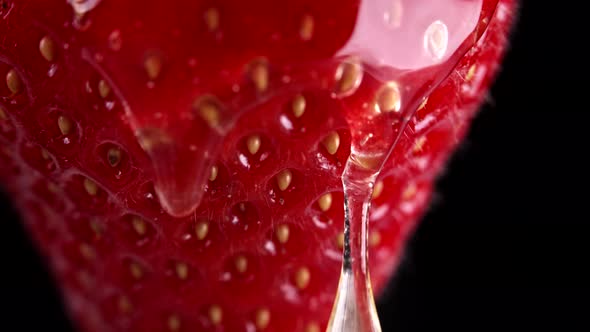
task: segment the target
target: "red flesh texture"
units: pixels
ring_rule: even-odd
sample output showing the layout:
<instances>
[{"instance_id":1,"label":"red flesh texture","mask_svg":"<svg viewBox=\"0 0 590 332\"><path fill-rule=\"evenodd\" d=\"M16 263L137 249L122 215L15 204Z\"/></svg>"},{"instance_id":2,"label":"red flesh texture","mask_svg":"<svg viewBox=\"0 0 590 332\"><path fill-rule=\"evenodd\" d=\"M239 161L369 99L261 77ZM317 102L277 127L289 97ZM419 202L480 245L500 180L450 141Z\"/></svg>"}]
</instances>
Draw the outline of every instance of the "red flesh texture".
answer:
<instances>
[{"instance_id":1,"label":"red flesh texture","mask_svg":"<svg viewBox=\"0 0 590 332\"><path fill-rule=\"evenodd\" d=\"M108 22L126 22L126 10L108 12L108 18L100 17L99 6L89 35L62 24L71 20L72 9L61 1L1 1L0 12L0 77L14 67L24 79L24 91L15 95L0 83L0 159L0 179L13 198L63 290L72 316L83 331L129 330L134 331L166 330L171 316L179 318L181 330L213 330L240 331L255 323L256 309L269 308L271 315L268 331L304 331L311 321L325 328L333 300L341 264L336 239L342 227L342 191L339 177L350 150L348 128L336 105L320 91L304 91L308 104L303 118L293 120L297 128L307 128L305 133L288 133L276 123L289 101L288 96L274 98L240 120L225 141L218 160L219 177L209 184L202 205L192 217L172 218L163 211L153 193L153 166L131 130L120 103L112 94L103 101L96 89L101 74L80 58L81 44L104 51L104 58L128 101L148 113L160 108L173 111L183 98L194 98L194 91L188 91L194 71L169 68L152 92L146 93L146 75L134 61L151 49L166 49L165 58L186 59L189 54L218 59L217 64L228 71L218 85L226 89L236 82L242 83L244 99L256 98L244 78L243 65L261 54L271 54L273 62L306 55L296 41L265 50L267 43L243 34L252 30L229 25L242 35L225 32L225 36L240 35L217 53L197 52L204 44L184 42L174 46L174 38L156 37L157 44L147 44L140 38L124 39L121 54L109 55L105 41L113 29ZM380 241L370 251L373 288L379 293L392 272L406 239L427 206L434 181L448 157L463 136L496 71L504 47L514 5L512 0L499 0L500 6L480 42L464 57L450 76L430 95L424 107L415 114L380 175L384 190L373 201L370 229L380 235ZM284 9L276 6L261 14L265 20L289 20L296 15L278 15L283 10L292 13L304 8L318 15L332 11L327 1L320 4ZM49 33L57 43L68 43L68 50L59 49L52 64L40 57L37 41ZM322 34L321 20L316 20L317 40L308 49L328 54L340 37ZM341 147L333 157L319 143L333 129L341 134ZM304 265L312 272L309 287L299 291L293 285L294 271ZM206 241L184 238L202 217L210 221ZM285 168L293 170L293 183L286 192L277 191L274 176ZM62 113L75 121L65 146L56 121ZM262 138L261 150L254 156L249 156L243 139L254 132ZM116 167L109 166L105 152L114 145L122 148L122 159ZM321 212L315 202L320 195L332 191L334 201L329 212ZM208 317L208 308L214 303L224 310L221 324L213 327ZM249 261L247 272L239 277L231 261L242 253ZM289 241L279 244L273 231L282 223L290 225ZM177 261L188 264L188 280L180 280L172 267ZM133 230L131 218L140 215L147 227L143 237ZM90 196L83 187L84 176L99 183L97 195ZM140 264L144 274L137 281L131 276L129 264ZM234 215L249 224L248 230L239 229L227 220ZM199 77L216 77L217 68L210 66L197 73ZM352 22L354 11L340 5L338 14ZM298 21L281 24L264 24L257 27L280 26L297 31ZM132 304L127 312L118 305L123 297ZM246 156L251 166L248 170L239 161L240 154ZM46 76L52 65L59 66L52 79ZM236 56L235 49L257 51L241 56ZM146 16L172 12L146 10ZM203 12L204 7L188 9L184 13ZM269 188L279 197L264 198ZM184 66L183 61L164 63L171 66ZM269 242L274 244L275 255L266 249ZM346 27L330 31L347 35ZM154 33L165 30L145 24ZM113 110L106 109L107 102L114 102ZM222 281L224 274L234 277L229 281ZM490 11L495 1L485 1ZM131 22L119 29L133 29ZM269 160L259 160L268 151ZM239 202L247 202L241 212ZM135 1L117 2L124 6ZM287 301L286 292L294 299Z\"/></svg>"}]
</instances>

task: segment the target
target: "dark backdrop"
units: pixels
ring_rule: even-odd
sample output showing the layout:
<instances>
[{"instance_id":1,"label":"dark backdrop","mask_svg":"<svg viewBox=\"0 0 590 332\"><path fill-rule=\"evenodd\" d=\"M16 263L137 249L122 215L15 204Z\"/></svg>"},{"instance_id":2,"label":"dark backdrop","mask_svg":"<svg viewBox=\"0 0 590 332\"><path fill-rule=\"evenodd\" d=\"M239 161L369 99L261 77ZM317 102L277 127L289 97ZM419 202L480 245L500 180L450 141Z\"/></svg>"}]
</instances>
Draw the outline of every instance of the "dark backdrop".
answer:
<instances>
[{"instance_id":1,"label":"dark backdrop","mask_svg":"<svg viewBox=\"0 0 590 332\"><path fill-rule=\"evenodd\" d=\"M574 3L558 4L553 1L532 0L523 2L520 21L514 33L512 47L490 99L475 122L467 142L462 146L439 184L435 202L410 243L400 271L379 306L384 331L523 331L542 330L565 331L590 331L590 301L589 274L585 269L590 263L590 230L587 210L587 165L589 111L585 83L584 44L588 43L585 21L576 17L576 12L583 13ZM20 330L70 331L58 296L41 262L25 235L7 197L1 197L0 209L3 215L0 231L0 304L0 326L15 326Z\"/></svg>"}]
</instances>

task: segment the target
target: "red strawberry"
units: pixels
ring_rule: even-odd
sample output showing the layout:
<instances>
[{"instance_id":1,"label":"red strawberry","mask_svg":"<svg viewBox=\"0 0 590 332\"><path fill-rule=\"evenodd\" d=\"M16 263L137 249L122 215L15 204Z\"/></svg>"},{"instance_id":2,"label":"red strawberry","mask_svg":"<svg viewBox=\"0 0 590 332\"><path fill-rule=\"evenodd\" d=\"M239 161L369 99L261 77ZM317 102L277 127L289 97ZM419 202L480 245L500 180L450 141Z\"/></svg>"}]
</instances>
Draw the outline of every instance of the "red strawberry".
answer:
<instances>
[{"instance_id":1,"label":"red strawberry","mask_svg":"<svg viewBox=\"0 0 590 332\"><path fill-rule=\"evenodd\" d=\"M74 321L85 331L253 331L319 331L326 327L340 271L343 215L342 173L351 151L351 144L368 130L379 131L379 127L348 121L370 105L401 121L399 98L412 91L416 93L409 103L422 104L404 127L394 127L403 131L375 186L371 217L370 253L373 284L378 293L391 274L406 237L426 207L436 175L463 135L496 71L514 11L514 0L389 1L383 16L384 1L333 0L255 1L37 0L0 0L0 75L7 82L0 85L0 177L60 282ZM396 33L381 35L374 22L385 19ZM392 75L402 77L403 87L381 81ZM426 17L434 30L425 40L422 20ZM387 64L410 71L392 70ZM415 53L423 47L431 53Z\"/></svg>"}]
</instances>

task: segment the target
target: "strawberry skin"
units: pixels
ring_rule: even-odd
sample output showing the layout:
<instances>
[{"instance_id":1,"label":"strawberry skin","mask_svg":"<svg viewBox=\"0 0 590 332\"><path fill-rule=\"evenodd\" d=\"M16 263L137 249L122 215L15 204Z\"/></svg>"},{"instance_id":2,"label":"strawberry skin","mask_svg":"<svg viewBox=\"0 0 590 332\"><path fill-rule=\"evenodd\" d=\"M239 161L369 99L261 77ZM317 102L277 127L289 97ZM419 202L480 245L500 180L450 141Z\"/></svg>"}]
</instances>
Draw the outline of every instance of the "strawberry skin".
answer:
<instances>
[{"instance_id":1,"label":"strawberry skin","mask_svg":"<svg viewBox=\"0 0 590 332\"><path fill-rule=\"evenodd\" d=\"M341 176L350 152L352 132L343 114L343 103L334 98L334 90L347 92L347 83L334 74L343 68L336 54L354 31L360 1L192 1L0 0L0 181L13 200L40 249L47 258L77 326L84 331L321 331L326 327L335 294L341 263L343 200ZM450 75L427 97L410 120L376 182L371 210L370 261L374 289L379 292L392 274L405 241L428 204L434 181L454 148L461 141L498 68L515 8L514 0L485 0L477 31L478 41L459 61ZM374 97L365 87L365 78L352 100L372 102ZM230 109L248 109L231 123L224 122ZM190 154L196 147L209 149L205 157ZM202 190L193 189L204 182Z\"/></svg>"}]
</instances>

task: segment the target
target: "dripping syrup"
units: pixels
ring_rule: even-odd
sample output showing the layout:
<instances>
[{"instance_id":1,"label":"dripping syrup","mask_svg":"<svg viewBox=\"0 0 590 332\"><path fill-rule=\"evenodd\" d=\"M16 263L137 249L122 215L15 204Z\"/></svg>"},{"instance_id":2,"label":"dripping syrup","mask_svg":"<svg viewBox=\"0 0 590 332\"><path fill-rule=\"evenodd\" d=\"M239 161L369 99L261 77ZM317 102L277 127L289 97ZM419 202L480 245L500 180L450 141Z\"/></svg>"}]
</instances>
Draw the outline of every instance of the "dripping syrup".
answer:
<instances>
[{"instance_id":1,"label":"dripping syrup","mask_svg":"<svg viewBox=\"0 0 590 332\"><path fill-rule=\"evenodd\" d=\"M343 207L345 212L343 260L340 278L327 332L380 332L381 328L372 290L369 269L369 214L373 187L383 165L393 150L412 117L433 90L437 88L452 71L457 63L477 41L486 29L477 24L470 26L469 34L456 49L447 50L448 45L440 38L448 40L457 37L449 35L449 30L443 21L436 20L428 28L425 34L434 34L429 42L425 36L424 49L436 58L442 53L449 52L447 60L426 66L419 66L412 70L391 70L393 74L386 78L372 74L371 64L366 62L367 57L363 57L364 79L378 81L384 86L391 85L400 86L400 94L392 96L397 100L389 100L389 104L397 104L399 108L392 112L379 112L379 98L377 94L374 106L362 112L349 110L347 120L353 131L362 134L353 136L351 152L342 177L345 198ZM474 1L477 10L478 22L489 22L490 17L482 18L482 2ZM429 71L430 79L422 79L421 70ZM449 0L442 4L451 6L459 3ZM404 1L393 1L399 5ZM364 15L362 8L359 16Z\"/></svg>"}]
</instances>

